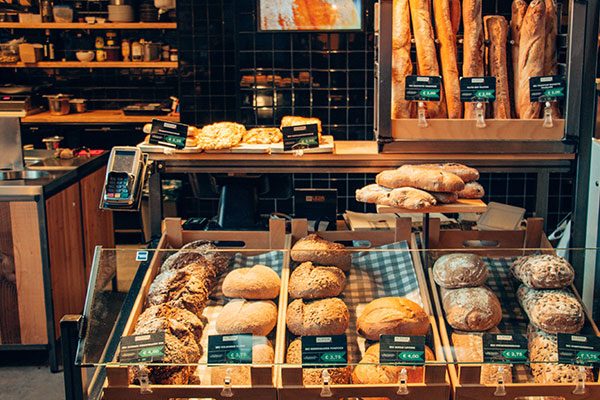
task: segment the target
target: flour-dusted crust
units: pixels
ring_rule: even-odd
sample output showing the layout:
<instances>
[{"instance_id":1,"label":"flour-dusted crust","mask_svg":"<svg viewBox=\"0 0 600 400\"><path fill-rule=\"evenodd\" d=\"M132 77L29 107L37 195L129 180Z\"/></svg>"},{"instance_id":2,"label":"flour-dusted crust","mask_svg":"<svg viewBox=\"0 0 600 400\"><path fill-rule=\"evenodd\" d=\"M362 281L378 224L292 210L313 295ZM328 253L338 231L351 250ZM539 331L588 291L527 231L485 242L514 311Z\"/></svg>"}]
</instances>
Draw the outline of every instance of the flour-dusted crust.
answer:
<instances>
[{"instance_id":1,"label":"flour-dusted crust","mask_svg":"<svg viewBox=\"0 0 600 400\"><path fill-rule=\"evenodd\" d=\"M584 325L585 317L582 306L574 294L565 289L555 290L543 290L530 288L522 284L517 291L517 299L527 314L532 324L537 328L545 332L554 334L561 333L578 333Z\"/></svg>"},{"instance_id":2,"label":"flour-dusted crust","mask_svg":"<svg viewBox=\"0 0 600 400\"><path fill-rule=\"evenodd\" d=\"M257 264L250 268L241 268L231 271L225 278L223 282L222 289L224 295L231 298L238 298L259 300L264 299L273 299L278 297L281 285L281 280L278 274L272 269L267 266Z\"/></svg>"},{"instance_id":3,"label":"flour-dusted crust","mask_svg":"<svg viewBox=\"0 0 600 400\"><path fill-rule=\"evenodd\" d=\"M377 184L370 184L368 185L356 190L355 195L356 200L360 202L370 203L377 204L382 204L386 202L390 192L391 192L391 189Z\"/></svg>"},{"instance_id":4,"label":"flour-dusted crust","mask_svg":"<svg viewBox=\"0 0 600 400\"><path fill-rule=\"evenodd\" d=\"M251 144L265 144L278 143L282 141L282 131L278 128L252 128L244 134L242 139L242 143Z\"/></svg>"},{"instance_id":5,"label":"flour-dusted crust","mask_svg":"<svg viewBox=\"0 0 600 400\"><path fill-rule=\"evenodd\" d=\"M241 124L229 122L218 122L203 127L199 133L198 138L198 145L204 150L210 150L225 149L233 147L241 141L246 131L245 127Z\"/></svg>"},{"instance_id":6,"label":"flour-dusted crust","mask_svg":"<svg viewBox=\"0 0 600 400\"><path fill-rule=\"evenodd\" d=\"M476 182L469 182L465 184L465 188L457 193L459 198L470 199L480 199L485 195L485 191L483 187L480 183Z\"/></svg>"},{"instance_id":7,"label":"flour-dusted crust","mask_svg":"<svg viewBox=\"0 0 600 400\"><path fill-rule=\"evenodd\" d=\"M433 268L433 277L436 283L440 286L449 289L453 289L465 287L476 287L484 284L488 277L488 270L487 266L481 257L475 254L467 253L454 253L441 256L435 261Z\"/></svg>"},{"instance_id":8,"label":"flour-dusted crust","mask_svg":"<svg viewBox=\"0 0 600 400\"><path fill-rule=\"evenodd\" d=\"M458 193L456 192L427 192L430 194L435 198L437 203L448 204L456 202L458 199Z\"/></svg>"},{"instance_id":9,"label":"flour-dusted crust","mask_svg":"<svg viewBox=\"0 0 600 400\"><path fill-rule=\"evenodd\" d=\"M408 335L424 335L428 332L430 325L429 318L425 311L416 303L408 299L397 297L383 297L372 301L368 304L358 318L357 325L357 330L360 335L371 340L378 341L381 334Z\"/></svg>"},{"instance_id":10,"label":"flour-dusted crust","mask_svg":"<svg viewBox=\"0 0 600 400\"><path fill-rule=\"evenodd\" d=\"M288 328L293 334L301 336L306 335L312 336L321 335L335 335L344 334L349 324L349 311L345 303L340 298L326 298L312 301L305 301L302 299L296 299L289 304L287 310L286 323Z\"/></svg>"},{"instance_id":11,"label":"flour-dusted crust","mask_svg":"<svg viewBox=\"0 0 600 400\"><path fill-rule=\"evenodd\" d=\"M551 289L564 288L569 286L573 283L574 277L574 270L570 263L562 257L549 254L541 254L543 255L525 256L518 259L511 265L511 271L514 277L530 288L544 289Z\"/></svg>"},{"instance_id":12,"label":"flour-dusted crust","mask_svg":"<svg viewBox=\"0 0 600 400\"><path fill-rule=\"evenodd\" d=\"M464 182L456 175L439 170L435 170L411 165L406 165L394 170L387 170L383 171L376 176L376 183L383 186L391 188L412 187L424 190L439 192L457 192L465 188Z\"/></svg>"},{"instance_id":13,"label":"flour-dusted crust","mask_svg":"<svg viewBox=\"0 0 600 400\"><path fill-rule=\"evenodd\" d=\"M411 187L402 187L398 188L392 189L387 198L380 199L380 204L385 205L389 205L393 207L417 210L435 205L438 201L431 194L425 191Z\"/></svg>"},{"instance_id":14,"label":"flour-dusted crust","mask_svg":"<svg viewBox=\"0 0 600 400\"><path fill-rule=\"evenodd\" d=\"M466 183L479 179L479 172L477 169L458 163L429 163L427 164L421 164L409 165L413 167L433 170L436 171L442 171L448 173L453 174L457 176Z\"/></svg>"},{"instance_id":15,"label":"flour-dusted crust","mask_svg":"<svg viewBox=\"0 0 600 400\"><path fill-rule=\"evenodd\" d=\"M327 368L327 372L329 373L330 380L330 384L346 384L350 383L351 366L345 366L347 367L333 368ZM286 354L286 362L289 364L302 364L302 347L301 338L297 338L292 341L288 347ZM321 385L323 382L323 369L317 368L302 368L303 380L303 385Z\"/></svg>"},{"instance_id":16,"label":"flour-dusted crust","mask_svg":"<svg viewBox=\"0 0 600 400\"><path fill-rule=\"evenodd\" d=\"M488 330L497 326L502 318L502 312L500 304L496 296L490 289L485 286L474 287L454 289L441 289L442 303L447 322L455 329L466 331L474 331L479 332Z\"/></svg>"},{"instance_id":17,"label":"flour-dusted crust","mask_svg":"<svg viewBox=\"0 0 600 400\"><path fill-rule=\"evenodd\" d=\"M304 262L295 269L290 276L288 289L289 293L292 298L314 299L338 296L343 290L346 284L346 277L342 270L336 267L316 266L309 262Z\"/></svg>"},{"instance_id":18,"label":"flour-dusted crust","mask_svg":"<svg viewBox=\"0 0 600 400\"><path fill-rule=\"evenodd\" d=\"M320 237L315 233L306 236L295 243L291 250L291 259L297 262L303 262L310 261L315 264L329 266L335 266L346 272L350 270L351 266L351 254L344 245L337 243L328 241Z\"/></svg>"},{"instance_id":19,"label":"flour-dusted crust","mask_svg":"<svg viewBox=\"0 0 600 400\"><path fill-rule=\"evenodd\" d=\"M216 321L216 329L219 334L232 334L251 333L257 336L267 336L275 326L277 321L277 307L275 303L269 300L265 300L249 301L241 299L235 299L226 304L223 308Z\"/></svg>"}]
</instances>

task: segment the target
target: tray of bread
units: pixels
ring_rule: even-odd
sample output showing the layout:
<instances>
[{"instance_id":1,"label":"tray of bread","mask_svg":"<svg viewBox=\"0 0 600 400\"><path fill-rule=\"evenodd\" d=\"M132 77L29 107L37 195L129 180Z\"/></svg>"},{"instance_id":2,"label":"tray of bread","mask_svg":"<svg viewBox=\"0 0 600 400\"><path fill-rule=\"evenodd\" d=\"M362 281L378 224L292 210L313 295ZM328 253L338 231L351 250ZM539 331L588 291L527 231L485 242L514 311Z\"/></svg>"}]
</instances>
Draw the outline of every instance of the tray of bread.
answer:
<instances>
[{"instance_id":1,"label":"tray of bread","mask_svg":"<svg viewBox=\"0 0 600 400\"><path fill-rule=\"evenodd\" d=\"M418 397L428 393L436 398L448 398L449 390L445 366L424 276L416 271L413 262L414 255L410 250L410 219L401 219L395 230L372 232L328 232L308 233L306 220L292 220L291 274L284 280L287 291L281 295L287 305L279 327L281 354L285 356L278 379L279 399L308 398L320 398L322 386L326 375L333 398L352 397L395 396L401 377L405 372L409 392ZM426 366L393 366L379 363L379 339L381 334L412 335L426 335ZM302 336L345 335L347 342L347 364L319 368L302 363ZM354 248L350 246L367 241L367 248Z\"/></svg>"},{"instance_id":2,"label":"tray of bread","mask_svg":"<svg viewBox=\"0 0 600 400\"><path fill-rule=\"evenodd\" d=\"M590 368L558 363L557 333L562 333L600 336L600 332L590 317L573 285L574 269L565 258L557 256L541 230L542 219L528 219L526 231L435 231L431 233L430 250L424 254L429 275L433 298L438 312L440 329L446 356L449 362L449 370L453 382L455 399L492 396L501 385L507 397L526 396L560 395L567 399L578 398L572 392L579 383L600 396L597 372ZM528 358L519 364L483 363L483 338L486 333L521 335L527 338Z\"/></svg>"}]
</instances>

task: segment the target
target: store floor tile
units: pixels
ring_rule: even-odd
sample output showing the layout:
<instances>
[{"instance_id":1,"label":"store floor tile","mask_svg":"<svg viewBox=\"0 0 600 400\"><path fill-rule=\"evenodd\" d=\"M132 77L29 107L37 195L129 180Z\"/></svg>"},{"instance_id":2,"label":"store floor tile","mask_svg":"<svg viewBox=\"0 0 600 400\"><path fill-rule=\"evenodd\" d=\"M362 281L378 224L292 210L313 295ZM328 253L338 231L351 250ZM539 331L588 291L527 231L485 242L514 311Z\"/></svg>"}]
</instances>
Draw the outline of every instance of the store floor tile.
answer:
<instances>
[{"instance_id":1,"label":"store floor tile","mask_svg":"<svg viewBox=\"0 0 600 400\"><path fill-rule=\"evenodd\" d=\"M46 365L40 366L0 366L0 400L18 400L33 399L56 400L65 399L64 388L63 373L51 373L50 368Z\"/></svg>"}]
</instances>

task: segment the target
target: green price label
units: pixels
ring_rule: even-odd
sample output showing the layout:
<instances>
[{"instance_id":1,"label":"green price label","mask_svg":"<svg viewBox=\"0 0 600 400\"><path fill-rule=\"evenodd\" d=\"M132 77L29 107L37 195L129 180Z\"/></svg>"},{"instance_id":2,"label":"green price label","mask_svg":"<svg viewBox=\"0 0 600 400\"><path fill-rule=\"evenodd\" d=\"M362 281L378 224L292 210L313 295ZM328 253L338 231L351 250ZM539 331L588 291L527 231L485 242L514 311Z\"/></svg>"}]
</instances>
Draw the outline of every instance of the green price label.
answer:
<instances>
[{"instance_id":1,"label":"green price label","mask_svg":"<svg viewBox=\"0 0 600 400\"><path fill-rule=\"evenodd\" d=\"M329 352L321 355L321 359L322 361L331 362L344 362L346 361L345 356L346 352Z\"/></svg>"},{"instance_id":2,"label":"green price label","mask_svg":"<svg viewBox=\"0 0 600 400\"><path fill-rule=\"evenodd\" d=\"M435 89L425 89L420 91L420 95L424 97L432 98L436 98L439 97L439 93L438 95L439 90Z\"/></svg>"},{"instance_id":3,"label":"green price label","mask_svg":"<svg viewBox=\"0 0 600 400\"><path fill-rule=\"evenodd\" d=\"M480 90L475 93L475 97L480 98L489 99L493 99L494 97L494 91L492 90Z\"/></svg>"},{"instance_id":4,"label":"green price label","mask_svg":"<svg viewBox=\"0 0 600 400\"><path fill-rule=\"evenodd\" d=\"M298 140L297 144L300 145L305 145L318 144L317 138L315 137L308 137L306 138L302 138Z\"/></svg>"},{"instance_id":5,"label":"green price label","mask_svg":"<svg viewBox=\"0 0 600 400\"><path fill-rule=\"evenodd\" d=\"M141 357L152 357L161 355L165 354L161 351L163 350L163 346L160 346L156 347L148 348L140 350L139 355Z\"/></svg>"},{"instance_id":6,"label":"green price label","mask_svg":"<svg viewBox=\"0 0 600 400\"><path fill-rule=\"evenodd\" d=\"M227 355L227 359L232 360L247 360L251 359L251 355L248 351L244 351L237 350L233 351L230 351Z\"/></svg>"},{"instance_id":7,"label":"green price label","mask_svg":"<svg viewBox=\"0 0 600 400\"><path fill-rule=\"evenodd\" d=\"M527 350L516 350L507 349L502 352L502 355L508 359L524 360L528 359L527 358L526 354Z\"/></svg>"},{"instance_id":8,"label":"green price label","mask_svg":"<svg viewBox=\"0 0 600 400\"><path fill-rule=\"evenodd\" d=\"M179 145L181 146L185 145L186 138L180 137L170 136L166 136L165 140L169 143Z\"/></svg>"},{"instance_id":9,"label":"green price label","mask_svg":"<svg viewBox=\"0 0 600 400\"><path fill-rule=\"evenodd\" d=\"M564 97L563 88L552 88L554 89L549 89L545 90L544 94L547 96L552 97Z\"/></svg>"},{"instance_id":10,"label":"green price label","mask_svg":"<svg viewBox=\"0 0 600 400\"><path fill-rule=\"evenodd\" d=\"M600 353L587 351L581 351L577 353L576 359L578 362L593 363L599 363L600 361Z\"/></svg>"},{"instance_id":11,"label":"green price label","mask_svg":"<svg viewBox=\"0 0 600 400\"><path fill-rule=\"evenodd\" d=\"M424 352L416 352L404 351L398 355L399 360L407 361L422 362L424 361L423 356L424 356Z\"/></svg>"}]
</instances>

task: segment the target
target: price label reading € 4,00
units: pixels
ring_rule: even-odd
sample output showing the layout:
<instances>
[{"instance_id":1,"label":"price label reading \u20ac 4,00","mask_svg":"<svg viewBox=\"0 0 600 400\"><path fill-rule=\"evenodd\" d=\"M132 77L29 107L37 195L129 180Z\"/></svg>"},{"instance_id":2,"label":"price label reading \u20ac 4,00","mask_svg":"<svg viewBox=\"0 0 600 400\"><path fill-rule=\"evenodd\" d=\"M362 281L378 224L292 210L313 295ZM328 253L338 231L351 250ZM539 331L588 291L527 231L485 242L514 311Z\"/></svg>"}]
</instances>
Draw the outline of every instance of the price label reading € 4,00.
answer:
<instances>
[{"instance_id":1,"label":"price label reading \u20ac 4,00","mask_svg":"<svg viewBox=\"0 0 600 400\"><path fill-rule=\"evenodd\" d=\"M379 355L381 364L396 365L421 365L425 363L425 336L412 336L390 335L380 335L380 353Z\"/></svg>"},{"instance_id":2,"label":"price label reading \u20ac 4,00","mask_svg":"<svg viewBox=\"0 0 600 400\"><path fill-rule=\"evenodd\" d=\"M302 363L304 368L316 368L339 367L339 364L347 364L347 339L346 335L332 335L328 336L302 336Z\"/></svg>"}]
</instances>

